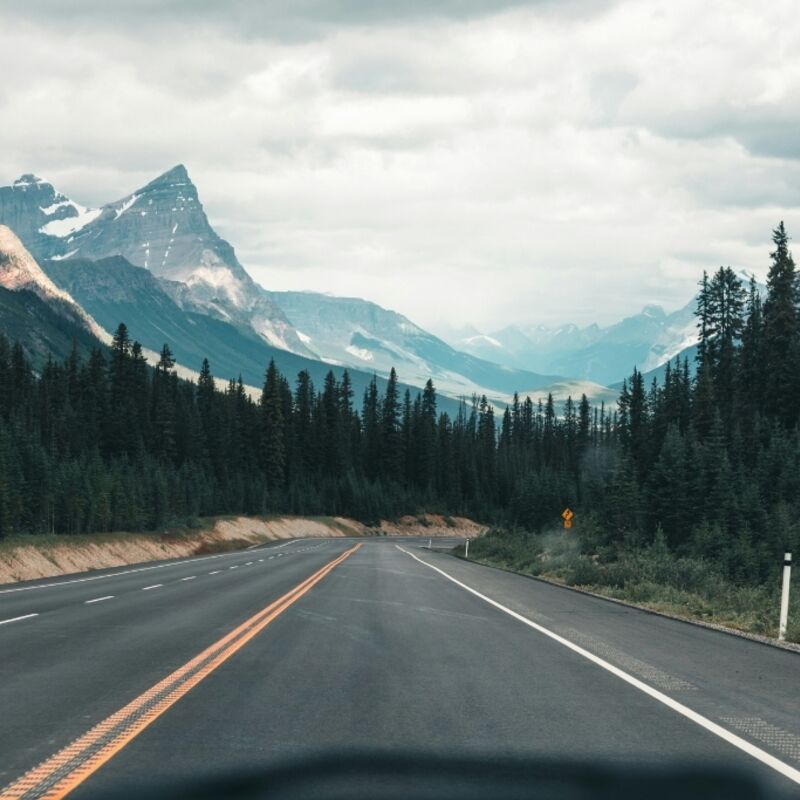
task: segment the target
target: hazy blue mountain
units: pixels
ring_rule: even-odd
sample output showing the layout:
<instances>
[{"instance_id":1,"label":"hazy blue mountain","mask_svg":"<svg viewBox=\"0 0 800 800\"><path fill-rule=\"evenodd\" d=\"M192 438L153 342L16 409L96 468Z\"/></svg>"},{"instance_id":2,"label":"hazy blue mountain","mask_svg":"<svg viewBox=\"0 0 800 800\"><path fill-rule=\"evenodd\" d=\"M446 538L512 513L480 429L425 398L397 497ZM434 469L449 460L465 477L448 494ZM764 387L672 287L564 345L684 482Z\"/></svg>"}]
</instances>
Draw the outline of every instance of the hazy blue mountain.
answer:
<instances>
[{"instance_id":1,"label":"hazy blue mountain","mask_svg":"<svg viewBox=\"0 0 800 800\"><path fill-rule=\"evenodd\" d=\"M675 368L675 357L679 358L681 363L688 358L690 375L694 376L696 372L696 359L698 347L696 343L677 353L667 362L665 362L654 368L649 370L643 371L642 375L646 386L649 386L654 377L660 385L663 385L664 376L668 362ZM613 384L611 388L616 389L621 388L623 380Z\"/></svg>"},{"instance_id":2,"label":"hazy blue mountain","mask_svg":"<svg viewBox=\"0 0 800 800\"><path fill-rule=\"evenodd\" d=\"M456 396L488 392L505 395L513 392L540 389L563 379L558 375L547 375L505 367L457 350L400 314L363 299L338 297L310 292L265 292L273 302L282 309L307 347L329 363L344 364L386 375L393 365L405 380L420 386L430 377L441 391Z\"/></svg>"},{"instance_id":3,"label":"hazy blue mountain","mask_svg":"<svg viewBox=\"0 0 800 800\"><path fill-rule=\"evenodd\" d=\"M659 366L696 341L695 299L673 313L667 313L658 305L648 305L639 313L604 328L596 324L582 327L571 324L558 327L513 325L487 334L477 333L454 342L455 346L472 354L515 368L556 373L609 385L619 382L636 367L646 371Z\"/></svg>"},{"instance_id":4,"label":"hazy blue mountain","mask_svg":"<svg viewBox=\"0 0 800 800\"><path fill-rule=\"evenodd\" d=\"M256 387L262 386L266 368L271 358L292 383L300 370L306 370L320 388L329 369L340 379L343 367L303 357L268 344L251 329L241 328L214 317L181 308L165 290L163 281L157 279L149 270L132 265L124 258L118 256L97 261L75 258L44 262L43 267L53 282L66 291L107 330L113 331L121 320L125 322L132 336L149 349L158 352L164 343L168 343L178 363L195 371L199 370L204 357L208 357L214 376L224 379L241 377L246 384ZM372 376L369 371L349 369L358 404L362 394ZM451 400L442 397L440 405L452 412L456 406ZM386 381L379 379L382 388Z\"/></svg>"}]
</instances>

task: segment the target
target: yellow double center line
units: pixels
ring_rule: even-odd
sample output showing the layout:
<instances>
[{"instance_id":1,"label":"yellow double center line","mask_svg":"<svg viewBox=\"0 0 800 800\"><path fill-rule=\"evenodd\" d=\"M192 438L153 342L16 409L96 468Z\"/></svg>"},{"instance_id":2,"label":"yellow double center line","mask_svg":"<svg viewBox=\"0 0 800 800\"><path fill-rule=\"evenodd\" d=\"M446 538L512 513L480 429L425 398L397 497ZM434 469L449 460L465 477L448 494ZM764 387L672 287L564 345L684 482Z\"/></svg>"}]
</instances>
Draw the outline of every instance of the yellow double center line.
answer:
<instances>
[{"instance_id":1,"label":"yellow double center line","mask_svg":"<svg viewBox=\"0 0 800 800\"><path fill-rule=\"evenodd\" d=\"M337 566L360 548L362 544L356 544L265 608L257 613L151 688L1 791L0 800L54 800L64 797L83 782L189 691L226 661Z\"/></svg>"}]
</instances>

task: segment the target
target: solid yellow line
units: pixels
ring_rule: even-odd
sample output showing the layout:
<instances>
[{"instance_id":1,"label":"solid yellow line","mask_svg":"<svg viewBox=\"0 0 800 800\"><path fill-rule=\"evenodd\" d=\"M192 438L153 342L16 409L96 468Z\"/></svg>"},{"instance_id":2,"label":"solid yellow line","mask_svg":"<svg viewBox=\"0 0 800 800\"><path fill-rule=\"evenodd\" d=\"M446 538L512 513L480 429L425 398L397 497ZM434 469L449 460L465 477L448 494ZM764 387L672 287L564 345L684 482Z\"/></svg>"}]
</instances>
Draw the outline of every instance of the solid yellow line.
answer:
<instances>
[{"instance_id":1,"label":"solid yellow line","mask_svg":"<svg viewBox=\"0 0 800 800\"><path fill-rule=\"evenodd\" d=\"M226 661L342 562L361 547L360 542L330 562L278 599L237 627L158 683L1 791L0 800L18 800L33 789L35 798L43 800L60 800L82 783L188 692ZM76 766L39 794L36 789L49 781L56 772L70 761L79 757L83 751L96 744L116 727L173 684L174 688L128 726L123 729L88 758L79 761ZM208 663L184 680L180 680L209 657Z\"/></svg>"}]
</instances>

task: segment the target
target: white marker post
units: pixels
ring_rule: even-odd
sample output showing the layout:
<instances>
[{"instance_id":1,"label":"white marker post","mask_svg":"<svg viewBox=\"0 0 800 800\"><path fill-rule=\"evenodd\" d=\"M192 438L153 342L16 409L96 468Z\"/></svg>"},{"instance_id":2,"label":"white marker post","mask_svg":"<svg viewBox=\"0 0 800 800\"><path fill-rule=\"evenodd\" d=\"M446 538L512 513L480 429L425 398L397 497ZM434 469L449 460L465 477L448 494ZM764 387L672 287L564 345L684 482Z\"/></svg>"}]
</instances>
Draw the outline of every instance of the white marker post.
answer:
<instances>
[{"instance_id":1,"label":"white marker post","mask_svg":"<svg viewBox=\"0 0 800 800\"><path fill-rule=\"evenodd\" d=\"M469 545L470 541L469 539L466 539L465 544L465 558L468 558Z\"/></svg>"},{"instance_id":2,"label":"white marker post","mask_svg":"<svg viewBox=\"0 0 800 800\"><path fill-rule=\"evenodd\" d=\"M784 559L783 577L778 640L782 641L785 640L788 621L788 616L791 572L791 552L786 552Z\"/></svg>"}]
</instances>

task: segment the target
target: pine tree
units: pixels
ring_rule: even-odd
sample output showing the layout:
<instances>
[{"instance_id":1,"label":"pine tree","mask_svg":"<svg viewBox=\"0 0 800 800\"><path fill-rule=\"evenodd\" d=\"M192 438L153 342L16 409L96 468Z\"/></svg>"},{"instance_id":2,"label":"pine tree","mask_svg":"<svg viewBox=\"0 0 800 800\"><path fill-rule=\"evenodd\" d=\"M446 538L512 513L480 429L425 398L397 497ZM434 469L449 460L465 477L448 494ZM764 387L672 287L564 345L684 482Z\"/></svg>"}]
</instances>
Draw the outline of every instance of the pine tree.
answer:
<instances>
[{"instance_id":1,"label":"pine tree","mask_svg":"<svg viewBox=\"0 0 800 800\"><path fill-rule=\"evenodd\" d=\"M766 375L765 402L766 411L788 427L797 422L799 406L795 393L794 380L798 365L796 361L800 328L798 321L798 277L793 259L788 247L789 238L782 221L773 232L774 251L770 255L772 260L767 279L767 298L764 304L764 336L763 340L764 366Z\"/></svg>"},{"instance_id":2,"label":"pine tree","mask_svg":"<svg viewBox=\"0 0 800 800\"><path fill-rule=\"evenodd\" d=\"M283 488L285 473L286 459L284 420L279 373L273 360L271 360L266 375L260 402L261 410L261 463L265 473L267 487L271 490L279 490Z\"/></svg>"},{"instance_id":3,"label":"pine tree","mask_svg":"<svg viewBox=\"0 0 800 800\"><path fill-rule=\"evenodd\" d=\"M381 475L390 481L400 481L403 473L402 466L404 462L403 443L401 434L399 393L397 383L397 373L392 367L388 380L384 397L381 418Z\"/></svg>"}]
</instances>

